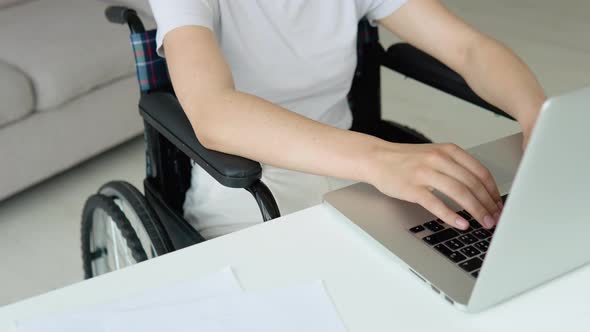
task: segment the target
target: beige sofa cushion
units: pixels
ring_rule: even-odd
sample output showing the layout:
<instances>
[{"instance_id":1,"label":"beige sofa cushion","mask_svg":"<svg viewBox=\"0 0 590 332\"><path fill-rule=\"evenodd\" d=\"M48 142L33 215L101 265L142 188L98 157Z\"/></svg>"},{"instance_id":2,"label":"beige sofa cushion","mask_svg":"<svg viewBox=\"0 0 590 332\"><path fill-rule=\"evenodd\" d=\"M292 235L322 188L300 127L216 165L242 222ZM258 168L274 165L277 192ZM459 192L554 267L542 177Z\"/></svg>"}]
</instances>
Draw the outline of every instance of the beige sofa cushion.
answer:
<instances>
[{"instance_id":1,"label":"beige sofa cushion","mask_svg":"<svg viewBox=\"0 0 590 332\"><path fill-rule=\"evenodd\" d=\"M28 0L0 0L0 8L7 7L11 5L17 4L17 3L21 2L30 1Z\"/></svg>"},{"instance_id":2,"label":"beige sofa cushion","mask_svg":"<svg viewBox=\"0 0 590 332\"><path fill-rule=\"evenodd\" d=\"M104 17L104 11L107 5L95 0L53 0L30 2L0 10L0 60L12 65L28 75L35 89L36 110L51 110L96 88L132 74L134 70L132 52L129 44L128 29L119 25L109 24Z\"/></svg>"},{"instance_id":3,"label":"beige sofa cushion","mask_svg":"<svg viewBox=\"0 0 590 332\"><path fill-rule=\"evenodd\" d=\"M0 129L5 125L24 117L28 114L32 112L34 99L32 87L30 81L22 72L10 65L0 61Z\"/></svg>"}]
</instances>

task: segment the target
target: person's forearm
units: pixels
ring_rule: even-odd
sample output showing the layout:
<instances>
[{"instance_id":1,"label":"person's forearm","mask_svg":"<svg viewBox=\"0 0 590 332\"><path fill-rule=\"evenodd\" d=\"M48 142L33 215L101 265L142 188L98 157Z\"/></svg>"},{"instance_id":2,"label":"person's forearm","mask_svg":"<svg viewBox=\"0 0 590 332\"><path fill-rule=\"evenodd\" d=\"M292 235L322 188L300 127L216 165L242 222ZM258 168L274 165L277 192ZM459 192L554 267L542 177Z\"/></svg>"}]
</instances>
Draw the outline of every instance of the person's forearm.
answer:
<instances>
[{"instance_id":1,"label":"person's forearm","mask_svg":"<svg viewBox=\"0 0 590 332\"><path fill-rule=\"evenodd\" d=\"M386 142L367 135L334 128L306 118L255 96L239 92L235 88L233 78L213 33L208 28L193 26L186 26L174 30L167 35L164 41L170 74L176 94L200 141L207 148L252 159L266 164L303 172L369 182L367 177L368 159L374 155L371 151Z\"/></svg>"},{"instance_id":2,"label":"person's forearm","mask_svg":"<svg viewBox=\"0 0 590 332\"><path fill-rule=\"evenodd\" d=\"M527 125L527 121L534 121L530 115L537 113L546 99L545 93L536 78L526 64L521 60L509 49L500 43L489 37L482 37L469 48L466 58L466 62L460 73L475 92L485 100L508 113L518 120L523 125Z\"/></svg>"},{"instance_id":3,"label":"person's forearm","mask_svg":"<svg viewBox=\"0 0 590 332\"><path fill-rule=\"evenodd\" d=\"M193 112L188 105L188 114L198 137L207 148L252 159L275 166L303 172L369 182L368 169L372 151L385 142L371 136L331 127L309 119L254 96L228 89L227 91L201 101L198 106L208 111Z\"/></svg>"},{"instance_id":4,"label":"person's forearm","mask_svg":"<svg viewBox=\"0 0 590 332\"><path fill-rule=\"evenodd\" d=\"M279 167L315 174L356 180L370 184L386 195L422 205L437 217L454 227L466 230L470 224L432 193L436 189L460 204L487 228L493 227L499 218L499 192L491 174L480 162L457 146L450 144L430 144L418 145L390 143L368 135L330 127L277 106L254 96L228 89L207 97L201 95L198 99L200 109L191 110L192 103L184 101L185 107L197 135L205 146L212 149L242 156Z\"/></svg>"}]
</instances>

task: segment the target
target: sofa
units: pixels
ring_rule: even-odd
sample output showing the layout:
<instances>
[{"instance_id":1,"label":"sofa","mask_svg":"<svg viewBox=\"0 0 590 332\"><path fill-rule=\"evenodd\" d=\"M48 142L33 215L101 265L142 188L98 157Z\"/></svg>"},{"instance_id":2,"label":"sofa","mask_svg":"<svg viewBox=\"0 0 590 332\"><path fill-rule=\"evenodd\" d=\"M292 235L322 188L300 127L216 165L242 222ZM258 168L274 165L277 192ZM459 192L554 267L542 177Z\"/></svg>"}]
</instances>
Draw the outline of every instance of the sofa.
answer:
<instances>
[{"instance_id":1,"label":"sofa","mask_svg":"<svg viewBox=\"0 0 590 332\"><path fill-rule=\"evenodd\" d=\"M0 201L131 138L138 136L142 131L142 121L137 111L138 91L127 27L107 23L103 13L109 1L90 0L0 0ZM148 26L154 23L148 18Z\"/></svg>"}]
</instances>

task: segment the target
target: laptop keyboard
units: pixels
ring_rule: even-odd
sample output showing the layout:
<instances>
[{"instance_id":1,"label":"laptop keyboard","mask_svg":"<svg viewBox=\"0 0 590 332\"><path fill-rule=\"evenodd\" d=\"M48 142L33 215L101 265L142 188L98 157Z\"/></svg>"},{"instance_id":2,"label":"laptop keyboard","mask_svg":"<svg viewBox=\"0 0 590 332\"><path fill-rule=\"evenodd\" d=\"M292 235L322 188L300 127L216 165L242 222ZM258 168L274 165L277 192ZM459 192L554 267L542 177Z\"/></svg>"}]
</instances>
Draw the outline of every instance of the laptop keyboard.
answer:
<instances>
[{"instance_id":1,"label":"laptop keyboard","mask_svg":"<svg viewBox=\"0 0 590 332\"><path fill-rule=\"evenodd\" d=\"M495 230L495 227L490 230L485 229L467 212L464 210L457 213L470 223L470 228L466 230L460 230L448 226L440 219L433 220L411 228L408 230L425 243L456 264L473 277L477 278ZM505 201L508 195L504 195L501 200Z\"/></svg>"}]
</instances>

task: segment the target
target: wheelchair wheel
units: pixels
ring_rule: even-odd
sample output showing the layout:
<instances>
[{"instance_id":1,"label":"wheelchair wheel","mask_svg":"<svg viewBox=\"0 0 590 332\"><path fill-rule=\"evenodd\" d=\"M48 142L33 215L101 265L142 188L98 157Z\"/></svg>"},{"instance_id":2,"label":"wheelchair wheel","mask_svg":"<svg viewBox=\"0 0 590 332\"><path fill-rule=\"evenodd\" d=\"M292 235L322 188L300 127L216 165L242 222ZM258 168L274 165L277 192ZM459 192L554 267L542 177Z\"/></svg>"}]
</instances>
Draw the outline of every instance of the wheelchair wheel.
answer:
<instances>
[{"instance_id":1,"label":"wheelchair wheel","mask_svg":"<svg viewBox=\"0 0 590 332\"><path fill-rule=\"evenodd\" d=\"M82 249L85 277L89 278L123 268L166 253L171 251L172 246L157 217L141 193L134 187L128 183L120 181L113 181L102 186L97 194L92 196L88 199L84 208L82 219Z\"/></svg>"}]
</instances>

